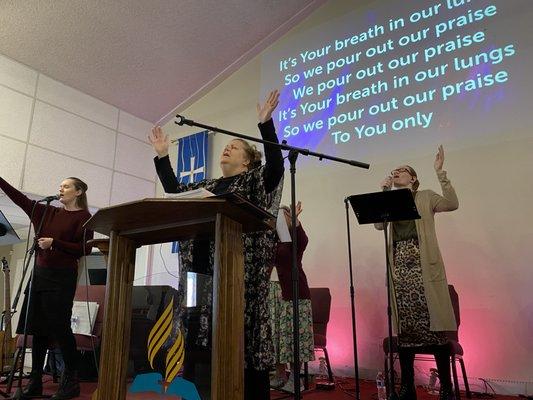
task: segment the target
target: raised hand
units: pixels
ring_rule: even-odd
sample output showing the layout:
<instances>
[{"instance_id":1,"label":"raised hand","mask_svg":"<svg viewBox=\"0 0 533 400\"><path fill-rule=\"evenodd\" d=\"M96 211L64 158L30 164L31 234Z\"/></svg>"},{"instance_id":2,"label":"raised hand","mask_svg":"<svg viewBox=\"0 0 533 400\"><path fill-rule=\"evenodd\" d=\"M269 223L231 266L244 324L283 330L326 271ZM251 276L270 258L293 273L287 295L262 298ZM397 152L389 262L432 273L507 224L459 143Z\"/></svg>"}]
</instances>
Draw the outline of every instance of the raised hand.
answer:
<instances>
[{"instance_id":1,"label":"raised hand","mask_svg":"<svg viewBox=\"0 0 533 400\"><path fill-rule=\"evenodd\" d=\"M300 226L299 216L303 210L302 207L301 203L302 202L298 201L295 208L296 218L296 226ZM290 221L291 213L290 211L289 211L285 211L286 215L289 219ZM290 228L290 223L288 223L288 224ZM292 207L289 209L292 210Z\"/></svg>"},{"instance_id":2,"label":"raised hand","mask_svg":"<svg viewBox=\"0 0 533 400\"><path fill-rule=\"evenodd\" d=\"M434 164L435 171L441 171L443 166L444 160L444 153L443 146L441 145L439 145Z\"/></svg>"},{"instance_id":3,"label":"raised hand","mask_svg":"<svg viewBox=\"0 0 533 400\"><path fill-rule=\"evenodd\" d=\"M258 118L260 123L264 123L271 119L272 113L275 109L279 103L279 98L280 94L278 90L274 90L268 95L266 101L262 106L257 102L257 110Z\"/></svg>"},{"instance_id":4,"label":"raised hand","mask_svg":"<svg viewBox=\"0 0 533 400\"><path fill-rule=\"evenodd\" d=\"M298 201L296 205L295 211L296 213L296 217L298 218L302 211L303 211L301 203L301 201Z\"/></svg>"},{"instance_id":5,"label":"raised hand","mask_svg":"<svg viewBox=\"0 0 533 400\"><path fill-rule=\"evenodd\" d=\"M148 137L148 139L159 158L164 157L168 155L169 151L170 140L168 135L164 134L160 126L156 126L151 130L151 134Z\"/></svg>"}]
</instances>

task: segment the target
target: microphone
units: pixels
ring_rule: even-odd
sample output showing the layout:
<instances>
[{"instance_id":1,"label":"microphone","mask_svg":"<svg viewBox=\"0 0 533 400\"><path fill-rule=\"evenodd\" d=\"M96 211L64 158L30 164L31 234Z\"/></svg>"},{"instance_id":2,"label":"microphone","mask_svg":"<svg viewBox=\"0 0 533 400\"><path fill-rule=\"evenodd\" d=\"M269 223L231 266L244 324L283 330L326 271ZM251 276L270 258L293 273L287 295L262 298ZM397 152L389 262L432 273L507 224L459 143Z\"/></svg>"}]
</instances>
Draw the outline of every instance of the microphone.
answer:
<instances>
[{"instance_id":1,"label":"microphone","mask_svg":"<svg viewBox=\"0 0 533 400\"><path fill-rule=\"evenodd\" d=\"M386 191L390 191L391 189L392 183L391 181L391 186L386 186L382 187L382 191L384 192ZM392 177L391 178L392 180Z\"/></svg>"},{"instance_id":2,"label":"microphone","mask_svg":"<svg viewBox=\"0 0 533 400\"><path fill-rule=\"evenodd\" d=\"M176 119L175 124L177 124L181 126L186 125L192 126L194 122L194 121L187 119L184 117L180 115L176 115Z\"/></svg>"},{"instance_id":3,"label":"microphone","mask_svg":"<svg viewBox=\"0 0 533 400\"><path fill-rule=\"evenodd\" d=\"M51 202L55 200L59 200L60 198L60 196L58 195L51 195L53 196L48 196L41 199L37 201L38 203L43 202L47 202L47 203Z\"/></svg>"}]
</instances>

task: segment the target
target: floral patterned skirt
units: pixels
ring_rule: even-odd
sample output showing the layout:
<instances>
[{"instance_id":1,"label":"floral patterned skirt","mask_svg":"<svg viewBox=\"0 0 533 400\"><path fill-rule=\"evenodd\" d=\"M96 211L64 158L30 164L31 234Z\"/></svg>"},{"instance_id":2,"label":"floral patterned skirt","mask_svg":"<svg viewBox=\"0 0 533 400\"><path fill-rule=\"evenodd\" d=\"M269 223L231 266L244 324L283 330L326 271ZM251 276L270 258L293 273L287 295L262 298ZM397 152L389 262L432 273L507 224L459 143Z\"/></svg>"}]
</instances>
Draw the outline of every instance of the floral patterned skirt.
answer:
<instances>
[{"instance_id":1,"label":"floral patterned skirt","mask_svg":"<svg viewBox=\"0 0 533 400\"><path fill-rule=\"evenodd\" d=\"M270 282L269 299L270 315L274 348L276 363L280 364L293 362L293 323L292 301L285 301L282 297L281 287L279 282ZM314 344L311 299L299 299L299 324L300 340L299 344L300 350L300 362L314 361Z\"/></svg>"},{"instance_id":2,"label":"floral patterned skirt","mask_svg":"<svg viewBox=\"0 0 533 400\"><path fill-rule=\"evenodd\" d=\"M394 261L392 271L392 277L396 299L398 318L398 335L399 345L405 347L416 347L446 344L447 340L445 332L430 331L430 316L425 295L420 258L420 251L417 238L394 242Z\"/></svg>"}]
</instances>

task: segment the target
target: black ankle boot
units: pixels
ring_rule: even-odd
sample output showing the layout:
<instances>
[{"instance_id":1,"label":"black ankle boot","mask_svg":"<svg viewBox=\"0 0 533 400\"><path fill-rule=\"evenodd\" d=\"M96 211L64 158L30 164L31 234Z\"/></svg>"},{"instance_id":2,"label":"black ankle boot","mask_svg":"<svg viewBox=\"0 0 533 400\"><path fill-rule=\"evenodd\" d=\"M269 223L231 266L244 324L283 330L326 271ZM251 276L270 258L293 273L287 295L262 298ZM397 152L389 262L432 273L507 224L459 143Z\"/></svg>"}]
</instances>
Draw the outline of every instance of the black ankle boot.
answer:
<instances>
[{"instance_id":1,"label":"black ankle boot","mask_svg":"<svg viewBox=\"0 0 533 400\"><path fill-rule=\"evenodd\" d=\"M58 391L51 397L51 400L65 400L72 399L80 395L80 387L78 377L76 371L69 371L65 370L62 375Z\"/></svg>"},{"instance_id":2,"label":"black ankle boot","mask_svg":"<svg viewBox=\"0 0 533 400\"><path fill-rule=\"evenodd\" d=\"M399 400L415 400L417 399L415 384L407 385L402 384L399 391L398 395Z\"/></svg>"},{"instance_id":3,"label":"black ankle boot","mask_svg":"<svg viewBox=\"0 0 533 400\"><path fill-rule=\"evenodd\" d=\"M43 388L42 383L42 373L33 371L30 373L29 382L22 391L22 395L21 399L25 399L30 398L34 396L42 396L42 392Z\"/></svg>"},{"instance_id":4,"label":"black ankle boot","mask_svg":"<svg viewBox=\"0 0 533 400\"><path fill-rule=\"evenodd\" d=\"M451 387L449 388L444 387L443 389L442 385L439 394L439 400L456 400L455 394L452 388Z\"/></svg>"}]
</instances>

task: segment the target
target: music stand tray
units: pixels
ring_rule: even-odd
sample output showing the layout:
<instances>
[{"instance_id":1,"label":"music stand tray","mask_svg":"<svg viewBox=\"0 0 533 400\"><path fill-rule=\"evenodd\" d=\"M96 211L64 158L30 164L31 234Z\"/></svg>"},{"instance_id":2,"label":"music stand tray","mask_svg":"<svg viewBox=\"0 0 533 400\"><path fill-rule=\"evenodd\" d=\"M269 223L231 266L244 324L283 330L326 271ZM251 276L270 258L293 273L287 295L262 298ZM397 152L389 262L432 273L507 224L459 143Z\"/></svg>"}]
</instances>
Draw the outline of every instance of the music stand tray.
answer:
<instances>
[{"instance_id":1,"label":"music stand tray","mask_svg":"<svg viewBox=\"0 0 533 400\"><path fill-rule=\"evenodd\" d=\"M366 224L419 219L421 218L417 210L411 190L406 188L397 190L367 193L363 194L349 196L348 199L357 218L359 224Z\"/></svg>"}]
</instances>

